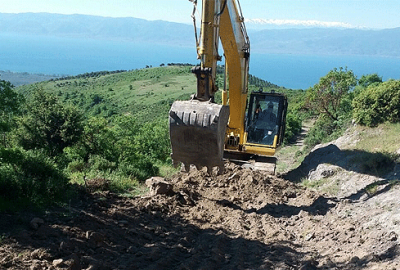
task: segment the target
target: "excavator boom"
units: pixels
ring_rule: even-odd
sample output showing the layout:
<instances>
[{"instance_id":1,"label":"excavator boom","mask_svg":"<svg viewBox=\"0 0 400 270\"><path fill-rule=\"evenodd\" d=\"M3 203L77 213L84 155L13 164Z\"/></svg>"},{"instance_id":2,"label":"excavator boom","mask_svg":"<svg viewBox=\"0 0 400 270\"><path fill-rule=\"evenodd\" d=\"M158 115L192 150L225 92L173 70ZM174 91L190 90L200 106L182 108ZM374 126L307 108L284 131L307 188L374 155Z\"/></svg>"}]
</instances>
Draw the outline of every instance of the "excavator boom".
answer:
<instances>
[{"instance_id":1,"label":"excavator boom","mask_svg":"<svg viewBox=\"0 0 400 270\"><path fill-rule=\"evenodd\" d=\"M195 96L189 101L175 101L172 106L170 112L170 135L172 150L171 156L175 166L182 162L188 171L191 164L199 168L206 166L209 172L216 166L219 167L219 171L223 171L223 160L224 146L226 130L230 114L229 106L225 105L220 105L213 103L214 95L217 91L216 81L217 61L221 59L218 53L218 45L220 41L220 37L221 25L230 24L224 28L230 28L230 34L235 33L230 20L235 18L229 14L229 6L236 4L231 0L202 0L202 7L201 38L197 50L201 65L196 67L191 70L197 76L197 91Z\"/></svg>"},{"instance_id":2,"label":"excavator boom","mask_svg":"<svg viewBox=\"0 0 400 270\"><path fill-rule=\"evenodd\" d=\"M224 151L236 154L252 154L264 156L272 156L283 135L286 110L281 107L273 110L275 114L280 113L279 117L273 118L277 122L270 125L262 123L255 118L255 105L246 113L248 97L248 78L250 51L250 44L245 27L238 0L202 0L201 36L200 41L197 45L197 52L200 65L193 68L192 72L197 76L197 91L190 101L174 101L170 111L170 135L172 150L171 156L175 166L182 162L186 169L193 165L198 168L207 167L209 172L216 166L223 172L223 163ZM218 52L218 47L221 42L225 59L225 88L222 92L222 105L214 103L214 95L218 90L216 82L217 62L222 59ZM255 96L252 92L251 97L252 102L266 106L269 97L266 93ZM274 104L283 106L284 102L273 99ZM191 1L196 5L197 1ZM267 130L269 126L273 128Z\"/></svg>"}]
</instances>

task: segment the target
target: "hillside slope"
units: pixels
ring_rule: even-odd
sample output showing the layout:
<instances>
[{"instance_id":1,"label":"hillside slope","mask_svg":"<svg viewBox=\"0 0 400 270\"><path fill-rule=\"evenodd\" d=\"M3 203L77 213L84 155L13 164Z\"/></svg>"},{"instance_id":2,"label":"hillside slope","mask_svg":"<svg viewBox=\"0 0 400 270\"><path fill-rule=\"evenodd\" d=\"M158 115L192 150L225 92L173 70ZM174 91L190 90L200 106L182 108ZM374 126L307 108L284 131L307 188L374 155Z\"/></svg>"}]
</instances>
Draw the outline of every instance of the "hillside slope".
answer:
<instances>
[{"instance_id":1,"label":"hillside slope","mask_svg":"<svg viewBox=\"0 0 400 270\"><path fill-rule=\"evenodd\" d=\"M11 214L4 216L0 223L7 233L3 238L0 253L4 259L0 261L0 266L11 269L19 269L33 266L37 268L86 269L275 269L398 269L400 265L399 227L400 211L398 176L400 172L400 165L387 173L397 177L381 179L356 172L341 175L342 186L346 192L334 196L302 186L289 180L272 176L226 162L224 175L209 175L204 171L193 170L188 173L179 173L168 179L153 179L148 181L151 192L142 197L128 198L107 192L89 193L91 185L69 207L53 209L40 216ZM331 144L337 147L354 147L357 143L358 134L353 130ZM378 186L376 192L371 192L365 185L372 182ZM320 144L306 159L311 160L317 150L328 147ZM357 174L358 180L353 188L345 188ZM16 224L17 220L19 225L14 228L4 224ZM335 151L329 151L325 154L336 156ZM325 164L326 160L320 160L318 164ZM304 170L306 162L300 167Z\"/></svg>"},{"instance_id":2,"label":"hillside slope","mask_svg":"<svg viewBox=\"0 0 400 270\"><path fill-rule=\"evenodd\" d=\"M26 96L36 89L40 88L57 96L63 103L70 103L79 107L87 116L114 117L112 116L128 113L135 115L139 121L153 121L161 118L166 119L168 112L174 100L188 100L192 94L196 93L196 89L197 85L196 78L191 71L192 66L184 64L168 64L168 66L154 67L128 71L123 70L111 71L104 71L88 73L67 77L59 78L28 85L23 85L17 88L16 91ZM272 90L291 92L290 96L297 96L295 91L288 90L249 74L249 91L257 90L261 87L264 87L264 91ZM222 73L223 69L219 66L217 78L217 83L219 88L223 88L223 77ZM216 96L216 100L220 99L220 91Z\"/></svg>"},{"instance_id":3,"label":"hillside slope","mask_svg":"<svg viewBox=\"0 0 400 270\"><path fill-rule=\"evenodd\" d=\"M188 99L191 93L195 93L196 82L195 77L190 73L191 66L169 66L167 67L149 68L131 71L99 72L82 74L77 76L58 79L19 87L17 91L25 95L38 88L42 88L47 92L57 95L61 101L78 106L87 115L107 117L129 113L137 115L139 119L148 121L157 119L163 115L166 117L169 109L173 101L177 99ZM165 110L164 114L160 113Z\"/></svg>"}]
</instances>

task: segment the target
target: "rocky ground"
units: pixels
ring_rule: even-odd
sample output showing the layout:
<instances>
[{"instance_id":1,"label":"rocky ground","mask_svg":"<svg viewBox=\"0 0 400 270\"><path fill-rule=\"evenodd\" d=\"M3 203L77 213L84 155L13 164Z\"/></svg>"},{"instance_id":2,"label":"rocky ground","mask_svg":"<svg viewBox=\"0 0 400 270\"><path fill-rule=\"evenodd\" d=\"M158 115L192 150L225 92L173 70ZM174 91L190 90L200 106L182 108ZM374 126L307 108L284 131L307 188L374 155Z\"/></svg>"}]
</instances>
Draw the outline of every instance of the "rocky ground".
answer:
<instances>
[{"instance_id":1,"label":"rocky ground","mask_svg":"<svg viewBox=\"0 0 400 270\"><path fill-rule=\"evenodd\" d=\"M278 177L226 162L224 175L207 175L206 171L192 170L188 173L180 173L169 179L154 179L147 181L151 191L143 197L127 198L105 191L96 193L82 190L79 197L66 206L40 214L27 213L1 214L0 227L0 269L325 269L400 269L400 250L398 237L400 233L400 188L397 184L399 169L396 165L388 176L381 178L360 173L357 168L342 162L348 154L339 141L315 149L298 168ZM338 188L335 196L317 189L312 190L298 184L300 178L306 178L310 181L332 180Z\"/></svg>"}]
</instances>

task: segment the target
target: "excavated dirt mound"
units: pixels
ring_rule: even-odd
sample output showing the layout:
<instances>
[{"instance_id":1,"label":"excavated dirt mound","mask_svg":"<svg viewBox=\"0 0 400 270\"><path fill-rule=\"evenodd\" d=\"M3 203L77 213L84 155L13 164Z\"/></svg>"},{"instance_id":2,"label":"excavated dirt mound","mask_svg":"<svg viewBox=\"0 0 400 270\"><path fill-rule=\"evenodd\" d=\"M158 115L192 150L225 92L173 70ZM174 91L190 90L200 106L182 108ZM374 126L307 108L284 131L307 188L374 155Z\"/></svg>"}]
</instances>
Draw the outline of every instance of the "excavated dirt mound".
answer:
<instances>
[{"instance_id":1,"label":"excavated dirt mound","mask_svg":"<svg viewBox=\"0 0 400 270\"><path fill-rule=\"evenodd\" d=\"M23 214L2 214L0 225L0 269L304 269L399 269L397 232L383 229L376 230L365 228L363 219L353 216L351 210L355 213L354 202L349 199L328 198L299 186L293 182L227 163L225 174L209 176L205 171L194 170L189 173L180 173L167 180L169 187L160 194L134 198L124 198L108 192L96 193L82 193L77 200L64 208L52 210L43 215Z\"/></svg>"}]
</instances>

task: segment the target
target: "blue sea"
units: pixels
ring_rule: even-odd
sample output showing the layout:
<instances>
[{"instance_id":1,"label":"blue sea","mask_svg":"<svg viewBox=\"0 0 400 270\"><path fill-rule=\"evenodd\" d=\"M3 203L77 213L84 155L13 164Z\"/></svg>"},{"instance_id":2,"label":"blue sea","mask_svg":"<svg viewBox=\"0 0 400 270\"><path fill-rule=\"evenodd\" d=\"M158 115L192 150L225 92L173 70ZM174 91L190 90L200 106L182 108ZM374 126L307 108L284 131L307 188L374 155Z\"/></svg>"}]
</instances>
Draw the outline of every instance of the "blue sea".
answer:
<instances>
[{"instance_id":1,"label":"blue sea","mask_svg":"<svg viewBox=\"0 0 400 270\"><path fill-rule=\"evenodd\" d=\"M75 75L88 72L108 70L129 70L171 63L188 63L193 64L197 63L195 47L165 46L125 41L86 39L28 35L0 34L0 70L6 71L64 75ZM319 78L325 75L333 68L346 67L352 70L359 78L364 74L378 73L384 80L391 79L400 79L400 58L361 56L327 56L280 54L255 54L251 54L250 69L251 74L278 85L294 89L306 89L318 83Z\"/></svg>"}]
</instances>

